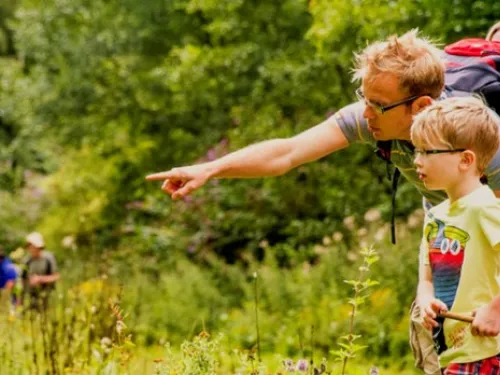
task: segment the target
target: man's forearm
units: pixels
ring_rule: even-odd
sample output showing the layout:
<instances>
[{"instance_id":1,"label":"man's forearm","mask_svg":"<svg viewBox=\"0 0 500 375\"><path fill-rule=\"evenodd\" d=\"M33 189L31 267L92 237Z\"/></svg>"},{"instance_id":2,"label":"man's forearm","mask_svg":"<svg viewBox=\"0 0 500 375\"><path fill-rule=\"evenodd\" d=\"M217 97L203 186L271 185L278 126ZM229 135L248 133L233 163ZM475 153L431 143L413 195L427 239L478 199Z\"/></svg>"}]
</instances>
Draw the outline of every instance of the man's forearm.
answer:
<instances>
[{"instance_id":1,"label":"man's forearm","mask_svg":"<svg viewBox=\"0 0 500 375\"><path fill-rule=\"evenodd\" d=\"M291 152L291 141L288 139L275 139L266 141L249 146L234 152L214 161L205 164L209 178L246 178L276 176L284 174L293 167L289 156Z\"/></svg>"},{"instance_id":2,"label":"man's forearm","mask_svg":"<svg viewBox=\"0 0 500 375\"><path fill-rule=\"evenodd\" d=\"M291 138L281 139L275 139L255 144L234 152L222 158L206 164L208 178L245 178L275 176L281 175L298 166L321 158L333 152L347 147L349 142L333 117Z\"/></svg>"}]
</instances>

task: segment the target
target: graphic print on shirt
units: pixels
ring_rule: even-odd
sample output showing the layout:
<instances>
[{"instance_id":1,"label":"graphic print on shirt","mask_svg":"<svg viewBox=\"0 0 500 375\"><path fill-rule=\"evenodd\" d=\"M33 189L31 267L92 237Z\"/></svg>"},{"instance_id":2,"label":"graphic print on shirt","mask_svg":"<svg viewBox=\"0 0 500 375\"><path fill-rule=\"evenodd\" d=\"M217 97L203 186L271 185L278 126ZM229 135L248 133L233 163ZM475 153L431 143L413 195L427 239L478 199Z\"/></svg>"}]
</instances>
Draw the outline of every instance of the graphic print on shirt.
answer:
<instances>
[{"instance_id":1,"label":"graphic print on shirt","mask_svg":"<svg viewBox=\"0 0 500 375\"><path fill-rule=\"evenodd\" d=\"M435 292L435 296L446 304L449 310L452 307L460 280L461 270L464 258L465 245L470 238L469 234L463 230L454 226L449 226L435 217L425 226L425 237L427 240L429 248L429 259L432 271L432 276Z\"/></svg>"}]
</instances>

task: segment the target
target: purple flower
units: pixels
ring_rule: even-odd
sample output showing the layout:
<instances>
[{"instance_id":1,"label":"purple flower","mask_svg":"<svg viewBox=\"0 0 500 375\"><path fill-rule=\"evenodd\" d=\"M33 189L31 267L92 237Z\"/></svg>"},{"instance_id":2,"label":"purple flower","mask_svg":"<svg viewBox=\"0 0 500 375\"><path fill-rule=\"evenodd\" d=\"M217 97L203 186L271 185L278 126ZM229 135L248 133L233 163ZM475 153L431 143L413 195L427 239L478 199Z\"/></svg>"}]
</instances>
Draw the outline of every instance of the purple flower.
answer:
<instances>
[{"instance_id":1,"label":"purple flower","mask_svg":"<svg viewBox=\"0 0 500 375\"><path fill-rule=\"evenodd\" d=\"M289 359L285 359L287 360L283 360L283 364L286 372L295 372L295 369L293 360Z\"/></svg>"},{"instance_id":2,"label":"purple flower","mask_svg":"<svg viewBox=\"0 0 500 375\"><path fill-rule=\"evenodd\" d=\"M301 360L298 360L296 366L296 370L300 372L306 372L308 368L308 364L307 360L303 359L299 359Z\"/></svg>"},{"instance_id":3,"label":"purple flower","mask_svg":"<svg viewBox=\"0 0 500 375\"><path fill-rule=\"evenodd\" d=\"M207 157L209 161L215 160L217 155L216 154L215 150L213 148L211 149L207 152Z\"/></svg>"}]
</instances>

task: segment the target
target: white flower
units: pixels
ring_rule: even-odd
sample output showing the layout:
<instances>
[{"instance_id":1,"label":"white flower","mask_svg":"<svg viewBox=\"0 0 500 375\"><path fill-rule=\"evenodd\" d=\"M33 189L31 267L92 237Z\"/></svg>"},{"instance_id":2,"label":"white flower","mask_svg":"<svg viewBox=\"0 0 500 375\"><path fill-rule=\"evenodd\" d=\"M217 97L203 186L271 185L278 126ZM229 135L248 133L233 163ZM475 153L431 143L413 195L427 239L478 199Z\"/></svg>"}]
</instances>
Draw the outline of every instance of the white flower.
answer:
<instances>
[{"instance_id":1,"label":"white flower","mask_svg":"<svg viewBox=\"0 0 500 375\"><path fill-rule=\"evenodd\" d=\"M338 242L342 241L343 237L343 234L340 232L336 232L332 235L332 239L336 242Z\"/></svg>"},{"instance_id":2,"label":"white flower","mask_svg":"<svg viewBox=\"0 0 500 375\"><path fill-rule=\"evenodd\" d=\"M123 330L127 328L124 322L120 320L118 320L116 324L116 330L119 335L123 332Z\"/></svg>"},{"instance_id":3,"label":"white flower","mask_svg":"<svg viewBox=\"0 0 500 375\"><path fill-rule=\"evenodd\" d=\"M346 217L343 221L344 225L350 230L354 230L355 224L355 220L354 216L348 216L350 217Z\"/></svg>"},{"instance_id":4,"label":"white flower","mask_svg":"<svg viewBox=\"0 0 500 375\"><path fill-rule=\"evenodd\" d=\"M373 222L379 220L381 217L381 212L378 210L374 208L372 208L365 213L364 217L365 221L369 222Z\"/></svg>"},{"instance_id":5,"label":"white flower","mask_svg":"<svg viewBox=\"0 0 500 375\"><path fill-rule=\"evenodd\" d=\"M103 349L105 349L111 346L112 345L112 341L111 339L107 337L103 337L100 342L102 350Z\"/></svg>"}]
</instances>

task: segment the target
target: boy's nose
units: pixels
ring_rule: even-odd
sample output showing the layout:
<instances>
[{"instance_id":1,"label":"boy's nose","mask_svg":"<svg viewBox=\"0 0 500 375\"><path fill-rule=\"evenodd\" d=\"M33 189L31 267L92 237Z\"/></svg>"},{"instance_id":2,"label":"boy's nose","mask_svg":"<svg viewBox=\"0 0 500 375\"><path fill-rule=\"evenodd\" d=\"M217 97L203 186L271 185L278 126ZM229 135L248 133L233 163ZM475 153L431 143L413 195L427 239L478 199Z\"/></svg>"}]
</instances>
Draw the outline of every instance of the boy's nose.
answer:
<instances>
[{"instance_id":1,"label":"boy's nose","mask_svg":"<svg viewBox=\"0 0 500 375\"><path fill-rule=\"evenodd\" d=\"M420 167L422 166L421 155L419 154L417 154L414 159L413 163L416 167Z\"/></svg>"}]
</instances>

